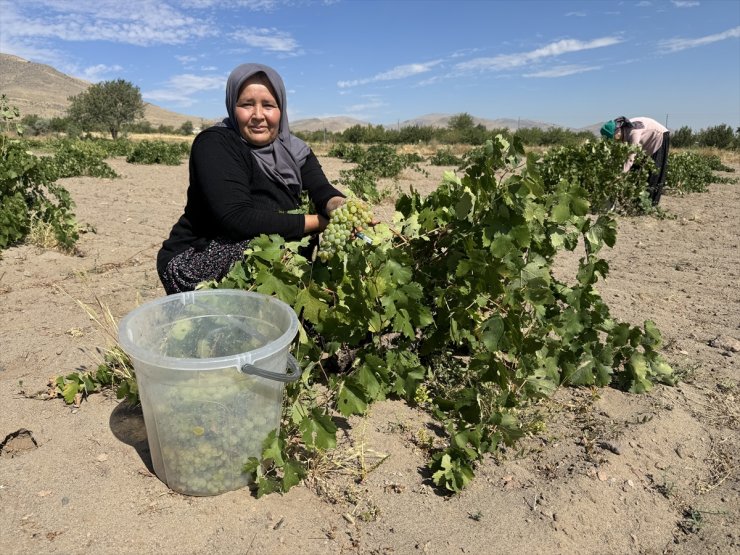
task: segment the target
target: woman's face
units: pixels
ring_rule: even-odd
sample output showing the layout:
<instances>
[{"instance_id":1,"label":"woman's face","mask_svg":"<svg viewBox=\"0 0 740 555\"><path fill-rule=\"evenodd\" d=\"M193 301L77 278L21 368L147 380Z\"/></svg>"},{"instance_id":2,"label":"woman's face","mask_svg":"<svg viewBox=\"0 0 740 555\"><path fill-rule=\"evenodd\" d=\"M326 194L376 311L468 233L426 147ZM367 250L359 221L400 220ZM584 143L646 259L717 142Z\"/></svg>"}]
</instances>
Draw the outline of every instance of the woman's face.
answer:
<instances>
[{"instance_id":1,"label":"woman's face","mask_svg":"<svg viewBox=\"0 0 740 555\"><path fill-rule=\"evenodd\" d=\"M256 75L249 78L243 85L237 100L234 114L241 134L250 144L260 147L265 146L273 142L278 136L281 112L269 81L264 76Z\"/></svg>"}]
</instances>

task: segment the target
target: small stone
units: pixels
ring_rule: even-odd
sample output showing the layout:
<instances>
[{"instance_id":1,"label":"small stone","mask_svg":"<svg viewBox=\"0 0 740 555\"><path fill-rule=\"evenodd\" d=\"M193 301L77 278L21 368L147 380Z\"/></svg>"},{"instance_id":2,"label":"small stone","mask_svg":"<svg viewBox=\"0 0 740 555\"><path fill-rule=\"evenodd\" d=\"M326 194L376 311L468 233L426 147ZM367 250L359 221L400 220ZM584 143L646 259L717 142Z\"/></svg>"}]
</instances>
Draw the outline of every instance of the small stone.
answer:
<instances>
[{"instance_id":1,"label":"small stone","mask_svg":"<svg viewBox=\"0 0 740 555\"><path fill-rule=\"evenodd\" d=\"M607 450L617 455L621 455L621 450L618 445L614 444L614 443L606 441L604 441L599 443L599 447L603 449Z\"/></svg>"}]
</instances>

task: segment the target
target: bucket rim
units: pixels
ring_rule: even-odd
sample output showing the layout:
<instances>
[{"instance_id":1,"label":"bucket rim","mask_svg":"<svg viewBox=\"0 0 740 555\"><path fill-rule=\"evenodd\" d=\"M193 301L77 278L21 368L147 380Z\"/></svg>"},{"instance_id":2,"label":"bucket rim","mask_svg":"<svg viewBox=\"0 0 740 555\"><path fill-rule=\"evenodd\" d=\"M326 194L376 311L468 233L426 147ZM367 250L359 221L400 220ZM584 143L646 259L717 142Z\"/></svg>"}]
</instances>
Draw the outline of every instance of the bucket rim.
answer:
<instances>
[{"instance_id":1,"label":"bucket rim","mask_svg":"<svg viewBox=\"0 0 740 555\"><path fill-rule=\"evenodd\" d=\"M189 371L217 370L234 366L239 370L246 364L254 365L261 360L287 349L298 333L298 318L292 307L276 297L257 292L234 289L204 289L168 295L150 300L134 308L120 320L118 328L118 340L122 350L131 357L162 368ZM250 351L221 357L199 358L182 358L160 355L136 344L130 334L130 323L145 309L150 309L160 305L175 303L186 305L196 303L196 298L206 296L236 296L257 298L281 308L288 315L290 322L287 330L277 338L266 345Z\"/></svg>"}]
</instances>

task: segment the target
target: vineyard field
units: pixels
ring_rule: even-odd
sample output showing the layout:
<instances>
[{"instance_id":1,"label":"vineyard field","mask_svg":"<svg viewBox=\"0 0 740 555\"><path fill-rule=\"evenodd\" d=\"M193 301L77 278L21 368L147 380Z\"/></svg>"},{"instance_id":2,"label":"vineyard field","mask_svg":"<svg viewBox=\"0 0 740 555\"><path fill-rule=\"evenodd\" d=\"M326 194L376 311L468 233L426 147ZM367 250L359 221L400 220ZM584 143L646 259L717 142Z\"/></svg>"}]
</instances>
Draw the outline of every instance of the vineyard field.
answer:
<instances>
[{"instance_id":1,"label":"vineyard field","mask_svg":"<svg viewBox=\"0 0 740 555\"><path fill-rule=\"evenodd\" d=\"M187 163L176 166L130 164L120 157L107 160L120 178L73 177L59 180L74 199L76 216L83 229L75 256L24 244L0 253L0 440L9 437L0 453L0 553L254 553L258 554L555 553L728 553L740 551L740 214L740 184L712 184L707 192L664 196L661 203L669 218L619 216L616 246L601 253L609 264L609 276L596 286L615 317L636 326L653 319L664 338L662 353L682 380L676 387L657 385L648 394L630 394L610 388L560 389L536 408L543 422L538 430L496 457L488 456L476 470L476 479L458 495L442 496L430 484L426 451L436 432L428 415L398 399L375 402L366 417L337 417L339 446L302 484L285 493L256 498L246 489L211 497L188 497L173 493L153 475L141 411L120 403L113 394L92 394L75 408L58 399L43 399L50 377L96 366L113 340L107 314L116 322L141 303L164 295L155 270L156 252L183 208L187 183ZM422 165L426 173L405 169L397 183L385 178L380 186L428 193L436 188L445 172L456 168ZM320 153L319 161L334 182L350 164ZM373 207L374 216L388 223L393 217L393 198L385 198ZM572 274L582 250L559 257L555 271ZM34 441L10 437L19 430L28 430ZM736 155L726 163L740 173L740 158Z\"/></svg>"}]
</instances>

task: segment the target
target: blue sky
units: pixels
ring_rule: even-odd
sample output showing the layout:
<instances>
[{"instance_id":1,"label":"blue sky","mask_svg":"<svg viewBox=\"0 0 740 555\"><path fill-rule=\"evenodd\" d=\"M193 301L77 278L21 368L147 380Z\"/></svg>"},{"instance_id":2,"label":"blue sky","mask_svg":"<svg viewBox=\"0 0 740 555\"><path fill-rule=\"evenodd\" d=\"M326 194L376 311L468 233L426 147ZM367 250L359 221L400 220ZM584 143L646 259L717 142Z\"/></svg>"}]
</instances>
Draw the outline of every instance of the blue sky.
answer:
<instances>
[{"instance_id":1,"label":"blue sky","mask_svg":"<svg viewBox=\"0 0 740 555\"><path fill-rule=\"evenodd\" d=\"M288 113L291 120L345 115L375 124L390 124L431 113L455 114L465 112L478 117L532 119L578 129L619 115L652 117L675 129L686 124L696 130L723 123L740 127L740 0L544 1L450 0L0 0L0 52L48 64L67 74L93 82L123 78L139 87L144 100L177 112L209 119L224 115L224 83L231 69L244 62L260 62L274 67L284 78L288 92Z\"/></svg>"}]
</instances>

